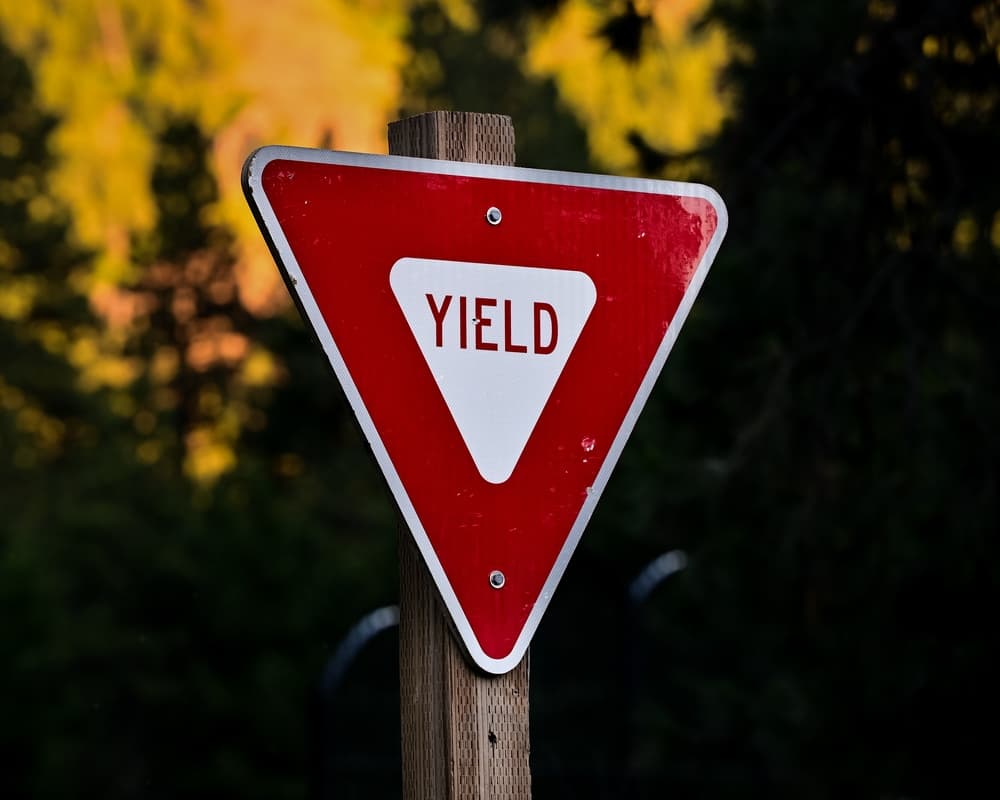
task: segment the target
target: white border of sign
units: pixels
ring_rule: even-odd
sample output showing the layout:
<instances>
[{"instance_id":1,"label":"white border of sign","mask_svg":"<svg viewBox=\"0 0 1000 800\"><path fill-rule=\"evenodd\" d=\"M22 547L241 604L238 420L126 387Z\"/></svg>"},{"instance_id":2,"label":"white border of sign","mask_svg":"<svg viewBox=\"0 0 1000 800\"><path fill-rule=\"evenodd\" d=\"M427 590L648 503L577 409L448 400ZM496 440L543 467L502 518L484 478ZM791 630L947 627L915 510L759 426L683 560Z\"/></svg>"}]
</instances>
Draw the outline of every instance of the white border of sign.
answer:
<instances>
[{"instance_id":1,"label":"white border of sign","mask_svg":"<svg viewBox=\"0 0 1000 800\"><path fill-rule=\"evenodd\" d=\"M243 182L245 194L292 294L317 336L359 422L403 516L416 541L463 644L474 663L487 673L500 674L510 671L520 662L578 543L711 266L728 226L727 210L720 196L712 188L697 184L404 157L354 153L282 146L265 146L252 153L244 165ZM480 178L707 199L718 215L718 225L628 411L535 604L509 656L499 659L490 658L481 648L378 433L272 209L261 182L264 169L274 159Z\"/></svg>"}]
</instances>

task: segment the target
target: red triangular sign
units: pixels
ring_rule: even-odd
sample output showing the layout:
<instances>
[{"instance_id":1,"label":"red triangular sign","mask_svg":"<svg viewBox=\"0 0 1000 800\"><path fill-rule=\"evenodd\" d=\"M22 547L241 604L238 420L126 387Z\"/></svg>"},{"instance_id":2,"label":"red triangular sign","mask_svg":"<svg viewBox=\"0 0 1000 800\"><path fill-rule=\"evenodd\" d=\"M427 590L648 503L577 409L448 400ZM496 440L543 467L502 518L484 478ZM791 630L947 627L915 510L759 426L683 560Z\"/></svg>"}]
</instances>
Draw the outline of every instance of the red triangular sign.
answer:
<instances>
[{"instance_id":1,"label":"red triangular sign","mask_svg":"<svg viewBox=\"0 0 1000 800\"><path fill-rule=\"evenodd\" d=\"M715 191L701 185L268 146L251 155L244 172L245 192L298 304L321 342L436 583L470 658L487 672L505 673L520 661L713 260L726 228L726 209Z\"/></svg>"}]
</instances>

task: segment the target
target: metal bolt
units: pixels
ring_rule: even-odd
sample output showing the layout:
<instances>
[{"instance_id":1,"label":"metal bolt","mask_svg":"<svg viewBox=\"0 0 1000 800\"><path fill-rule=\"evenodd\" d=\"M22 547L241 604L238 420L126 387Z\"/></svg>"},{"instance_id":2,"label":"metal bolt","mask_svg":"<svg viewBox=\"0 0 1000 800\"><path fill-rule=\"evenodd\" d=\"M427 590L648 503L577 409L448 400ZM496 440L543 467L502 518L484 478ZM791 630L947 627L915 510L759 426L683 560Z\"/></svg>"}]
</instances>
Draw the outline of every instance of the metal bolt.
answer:
<instances>
[{"instance_id":1,"label":"metal bolt","mask_svg":"<svg viewBox=\"0 0 1000 800\"><path fill-rule=\"evenodd\" d=\"M490 207L486 213L486 220L492 225L496 226L502 221L502 212L496 207Z\"/></svg>"},{"instance_id":2,"label":"metal bolt","mask_svg":"<svg viewBox=\"0 0 1000 800\"><path fill-rule=\"evenodd\" d=\"M500 570L495 570L490 573L489 578L490 585L495 589L499 589L503 587L505 583L505 576Z\"/></svg>"}]
</instances>

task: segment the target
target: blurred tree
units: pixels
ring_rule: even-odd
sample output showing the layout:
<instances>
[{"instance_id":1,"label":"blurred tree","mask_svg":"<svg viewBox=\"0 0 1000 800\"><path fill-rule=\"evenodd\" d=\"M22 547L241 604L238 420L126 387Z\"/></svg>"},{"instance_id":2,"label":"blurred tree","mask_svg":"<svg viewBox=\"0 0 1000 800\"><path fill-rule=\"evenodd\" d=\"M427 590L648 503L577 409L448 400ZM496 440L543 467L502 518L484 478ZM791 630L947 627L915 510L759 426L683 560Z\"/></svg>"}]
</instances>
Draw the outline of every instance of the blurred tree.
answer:
<instances>
[{"instance_id":1,"label":"blurred tree","mask_svg":"<svg viewBox=\"0 0 1000 800\"><path fill-rule=\"evenodd\" d=\"M548 17L530 20L525 64L531 74L553 77L562 100L570 107L586 130L595 165L619 173L636 174L652 165L643 161L637 143L674 154L693 151L717 131L726 114L727 94L718 90L719 73L731 57L723 26L712 21L697 28L693 25L708 4L708 0L657 0L593 3L588 0L566 0Z\"/></svg>"},{"instance_id":2,"label":"blurred tree","mask_svg":"<svg viewBox=\"0 0 1000 800\"><path fill-rule=\"evenodd\" d=\"M125 386L140 377L142 362L125 356L126 327L142 324L155 305L154 294L118 291L170 277L149 261L149 240L184 232L162 230L161 215L183 218L181 206L195 201L203 223L236 234L225 246L229 277L214 287L233 282L227 308L268 316L288 307L287 296L244 203L238 173L249 150L273 140L379 152L385 150L384 125L400 101L408 114L433 104L513 113L519 122L522 163L571 168L585 167L579 122L583 125L597 164L633 170L638 160L631 141L684 150L716 129L724 113L712 83L727 54L720 28L690 36L688 22L704 1L619 3L602 8L583 2L532 2L506 5L408 0L302 0L281 4L216 0L206 3L83 0L70 6L46 1L0 8L0 27L12 47L29 61L37 77L39 106L55 116L49 140L55 156L50 171L51 194L66 208L71 239L95 254L74 276L74 287L89 295L100 315L116 317L107 331L99 325L71 356L89 384ZM223 360L233 367L249 360L242 375L252 382L281 371L272 355L238 337L223 314L201 322L182 352L165 346L157 351L156 374L170 372L170 359ZM180 432L189 476L211 483L235 464L235 446L243 429L231 408L203 415L185 414ZM178 119L189 120L206 140L211 166L191 196L179 191L161 197L157 181L172 150L160 145ZM619 29L618 17L641 19L649 34L641 51L621 54L607 32ZM189 308L191 275L213 274L213 257L201 248L171 303ZM556 114L557 91L570 113ZM203 198L207 179L220 188ZM143 452L150 459L158 445L149 442Z\"/></svg>"},{"instance_id":3,"label":"blurred tree","mask_svg":"<svg viewBox=\"0 0 1000 800\"><path fill-rule=\"evenodd\" d=\"M998 458L997 391L1000 227L997 161L1000 22L995 4L967 2L750 3L717 0L710 18L728 26L742 56L728 73L728 91L738 98L732 117L708 152L712 179L730 205L731 231L637 434L647 445L629 448L586 545L610 554L625 533L642 542L655 530L671 531L670 542L693 550L693 564L645 621L656 643L647 672L646 705L634 720L643 733L630 765L637 780L662 781L679 791L717 796L952 796L988 778L989 752L975 722L994 685L987 648L996 593Z\"/></svg>"},{"instance_id":4,"label":"blurred tree","mask_svg":"<svg viewBox=\"0 0 1000 800\"><path fill-rule=\"evenodd\" d=\"M90 257L68 246L66 207L47 190L48 138L57 121L39 111L25 64L3 47L0 64L9 78L0 91L0 201L3 205L0 283L0 498L5 517L0 532L0 637L6 653L0 664L1 747L13 757L3 783L12 796L156 797L205 791L267 797L300 795L305 782L304 705L335 634L371 605L393 599L394 522L379 481L335 387L301 326L288 315L260 323L236 303L229 235L204 213L218 194L209 170L209 142L189 119L170 121L159 138L151 188L157 204L156 227L132 243L138 280L79 293ZM277 385L283 373L293 376L290 388ZM270 348L286 354L279 368ZM241 435L239 461L231 456Z\"/></svg>"},{"instance_id":5,"label":"blurred tree","mask_svg":"<svg viewBox=\"0 0 1000 800\"><path fill-rule=\"evenodd\" d=\"M282 3L215 0L199 4L175 0L151 3L140 0L83 0L70 4L42 0L0 7L0 25L14 49L26 57L36 70L41 107L60 116L51 141L58 158L52 179L54 192L71 208L72 229L79 241L97 252L90 283L116 282L135 277L130 237L150 231L156 223L156 205L150 182L157 155L157 138L175 117L191 117L212 140L214 170L222 188L217 204L207 210L239 233L241 300L252 309L266 313L287 300L243 203L238 176L247 152L262 143L294 137L298 144L384 152L384 124L396 102L399 70L406 54L400 40L404 31L407 0L298 0Z\"/></svg>"},{"instance_id":6,"label":"blurred tree","mask_svg":"<svg viewBox=\"0 0 1000 800\"><path fill-rule=\"evenodd\" d=\"M413 54L402 75L403 85L399 117L437 109L458 109L464 111L511 115L515 127L517 165L537 168L585 170L590 162L585 133L576 119L563 107L553 81L542 76L525 74L519 65L524 56L525 17L516 15L497 19L488 14L472 19L432 3L416 5L412 13L408 44ZM503 7L509 13L516 9L512 3Z\"/></svg>"}]
</instances>

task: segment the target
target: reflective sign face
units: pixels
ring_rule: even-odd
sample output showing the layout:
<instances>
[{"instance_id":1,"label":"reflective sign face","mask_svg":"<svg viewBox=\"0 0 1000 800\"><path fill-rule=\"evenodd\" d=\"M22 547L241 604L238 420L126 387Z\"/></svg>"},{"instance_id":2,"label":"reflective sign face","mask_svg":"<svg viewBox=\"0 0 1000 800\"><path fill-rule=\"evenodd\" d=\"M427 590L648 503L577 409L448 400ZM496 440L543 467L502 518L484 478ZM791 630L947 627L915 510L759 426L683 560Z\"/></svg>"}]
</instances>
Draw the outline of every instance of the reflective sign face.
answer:
<instances>
[{"instance_id":1,"label":"reflective sign face","mask_svg":"<svg viewBox=\"0 0 1000 800\"><path fill-rule=\"evenodd\" d=\"M487 672L506 672L519 662L697 293L726 229L725 208L716 194L704 186L405 158L268 147L253 154L245 170L246 193L300 307L319 337L472 659Z\"/></svg>"}]
</instances>

